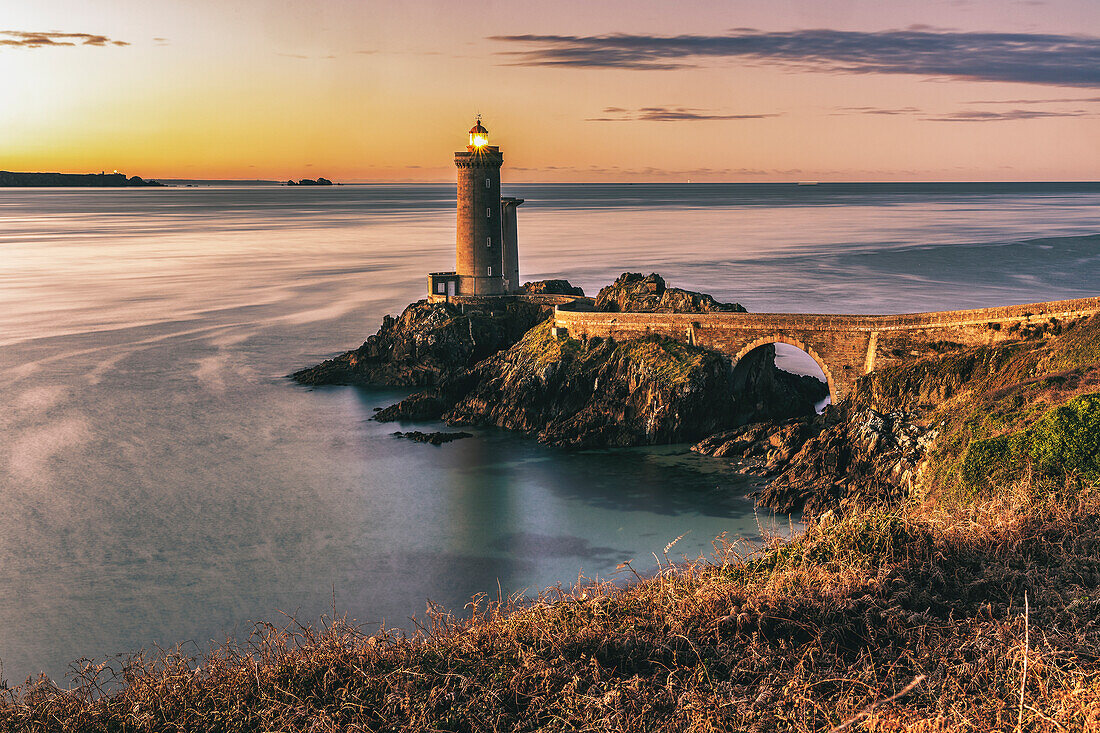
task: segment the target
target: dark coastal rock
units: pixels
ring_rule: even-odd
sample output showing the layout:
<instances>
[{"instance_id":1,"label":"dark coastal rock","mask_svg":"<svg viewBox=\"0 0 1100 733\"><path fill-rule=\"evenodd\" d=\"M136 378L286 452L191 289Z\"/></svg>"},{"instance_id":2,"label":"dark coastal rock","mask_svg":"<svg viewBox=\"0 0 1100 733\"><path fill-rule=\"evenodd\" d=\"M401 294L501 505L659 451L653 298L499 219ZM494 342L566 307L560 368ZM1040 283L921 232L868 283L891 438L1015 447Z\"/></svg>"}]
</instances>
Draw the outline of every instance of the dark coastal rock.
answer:
<instances>
[{"instance_id":1,"label":"dark coastal rock","mask_svg":"<svg viewBox=\"0 0 1100 733\"><path fill-rule=\"evenodd\" d=\"M547 294L584 296L584 292L582 288L571 285L568 280L560 279L551 279L547 280L528 282L523 284L522 289L525 294L532 295Z\"/></svg>"},{"instance_id":2,"label":"dark coastal rock","mask_svg":"<svg viewBox=\"0 0 1100 733\"><path fill-rule=\"evenodd\" d=\"M663 278L658 273L644 276L639 273L624 273L612 284L601 289L596 299L595 310L603 312L707 313L712 312L746 312L740 304L719 302L709 295L677 288L668 288Z\"/></svg>"},{"instance_id":3,"label":"dark coastal rock","mask_svg":"<svg viewBox=\"0 0 1100 733\"><path fill-rule=\"evenodd\" d=\"M549 316L553 306L519 301L507 302L492 310L477 308L464 309L459 305L422 300L408 306L398 318L386 315L379 330L358 348L292 375L297 382L310 385L338 384L423 387L433 385L458 374L491 355L514 344L532 327Z\"/></svg>"},{"instance_id":4,"label":"dark coastal rock","mask_svg":"<svg viewBox=\"0 0 1100 733\"><path fill-rule=\"evenodd\" d=\"M379 422L406 421L419 421L438 420L449 407L449 402L436 390L427 390L415 394L395 404L375 412L373 418Z\"/></svg>"},{"instance_id":5,"label":"dark coastal rock","mask_svg":"<svg viewBox=\"0 0 1100 733\"><path fill-rule=\"evenodd\" d=\"M869 410L858 410L840 423L827 427L805 442L795 455L775 466L781 472L757 495L758 503L777 511L790 512L801 508L805 513L815 516L849 502L866 505L872 503L895 503L907 495L915 480L918 468L938 433L913 421L914 415L900 412L884 414Z\"/></svg>"},{"instance_id":6,"label":"dark coastal rock","mask_svg":"<svg viewBox=\"0 0 1100 733\"><path fill-rule=\"evenodd\" d=\"M747 473L774 477L768 485L755 494L758 504L782 513L802 511L812 517L852 502L867 504L872 502L893 503L904 497L912 487L920 466L937 435L937 431L919 424L912 413L897 412L885 414L868 409L851 410L841 406L813 418L750 425L710 437L693 446L692 451L726 459Z\"/></svg>"},{"instance_id":7,"label":"dark coastal rock","mask_svg":"<svg viewBox=\"0 0 1100 733\"><path fill-rule=\"evenodd\" d=\"M553 335L548 321L531 330L519 343L430 390L419 393L376 415L377 420L442 418L453 424L492 425L533 435L545 443L578 448L662 444L695 440L708 433L733 427L748 419L760 420L810 414L825 387L819 382L796 407L790 398L806 385L800 378L775 369L771 351L752 355L759 365L740 374L731 370L727 356L659 336L623 342L595 339L585 342Z\"/></svg>"},{"instance_id":8,"label":"dark coastal rock","mask_svg":"<svg viewBox=\"0 0 1100 733\"><path fill-rule=\"evenodd\" d=\"M459 432L435 432L427 433L419 431L402 432L398 431L391 434L395 437L407 439L416 442L427 443L435 446L439 446L446 443L465 438L474 437L471 433L461 431Z\"/></svg>"}]
</instances>

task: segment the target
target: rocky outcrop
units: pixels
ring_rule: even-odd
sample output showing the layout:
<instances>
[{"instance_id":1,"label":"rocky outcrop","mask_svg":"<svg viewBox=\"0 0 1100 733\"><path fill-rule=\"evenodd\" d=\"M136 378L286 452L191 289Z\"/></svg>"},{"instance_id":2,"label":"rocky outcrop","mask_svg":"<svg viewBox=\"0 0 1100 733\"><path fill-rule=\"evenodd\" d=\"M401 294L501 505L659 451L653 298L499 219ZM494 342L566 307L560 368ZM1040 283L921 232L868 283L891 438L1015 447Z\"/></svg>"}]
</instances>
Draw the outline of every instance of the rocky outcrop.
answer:
<instances>
[{"instance_id":1,"label":"rocky outcrop","mask_svg":"<svg viewBox=\"0 0 1100 733\"><path fill-rule=\"evenodd\" d=\"M752 355L758 366L735 375L725 355L658 336L622 342L593 338L586 342L553 335L548 321L531 330L519 343L430 391L419 393L377 414L378 420L442 418L453 424L492 425L533 435L545 443L579 448L659 444L691 441L714 431L731 428L749 418L758 420L812 414L814 403L822 397L826 387L815 380L807 381L774 368L771 351ZM771 390L783 399L768 399ZM791 400L801 390L802 400Z\"/></svg>"},{"instance_id":2,"label":"rocky outcrop","mask_svg":"<svg viewBox=\"0 0 1100 733\"><path fill-rule=\"evenodd\" d=\"M920 466L938 432L921 425L912 413L897 412L885 414L869 409L850 410L842 407L829 409L823 415L777 423L758 423L709 437L692 447L692 451L726 459L740 471L773 478L767 486L755 494L758 504L782 513L801 511L813 517L850 503L896 502L912 488Z\"/></svg>"},{"instance_id":3,"label":"rocky outcrop","mask_svg":"<svg viewBox=\"0 0 1100 733\"><path fill-rule=\"evenodd\" d=\"M997 373L1011 358L1032 348L1029 343L1010 343L978 347L941 357L932 357L874 372L859 379L854 388L851 397L853 404L874 408L913 411L930 409L972 386L974 382L986 379Z\"/></svg>"},{"instance_id":4,"label":"rocky outcrop","mask_svg":"<svg viewBox=\"0 0 1100 733\"><path fill-rule=\"evenodd\" d=\"M472 433L464 432L435 432L427 433L420 431L416 431L402 432L399 431L392 433L393 437L407 439L416 442L426 443L437 446L457 440L466 438L473 437Z\"/></svg>"},{"instance_id":5,"label":"rocky outcrop","mask_svg":"<svg viewBox=\"0 0 1100 733\"><path fill-rule=\"evenodd\" d=\"M453 424L487 424L535 435L543 442L574 447L599 447L681 442L722 427L735 407L728 364L721 356L669 340L653 339L624 342L591 340L586 344L553 336L548 323L535 328L519 344L477 366L474 386L444 417Z\"/></svg>"},{"instance_id":6,"label":"rocky outcrop","mask_svg":"<svg viewBox=\"0 0 1100 733\"><path fill-rule=\"evenodd\" d=\"M525 294L532 295L546 295L550 294L559 295L574 295L580 297L584 296L583 288L572 286L568 280L560 279L551 279L540 281L523 283L522 290Z\"/></svg>"},{"instance_id":7,"label":"rocky outcrop","mask_svg":"<svg viewBox=\"0 0 1100 733\"><path fill-rule=\"evenodd\" d=\"M583 341L554 334L549 316L553 306L539 298L518 296L458 304L421 301L408 307L399 318L385 317L381 328L359 348L292 376L303 384L350 384L427 387L374 416L379 421L444 419L452 424L491 425L530 434L550 444L575 447L631 446L692 441L751 421L782 420L814 414L813 405L827 395L827 387L819 380L790 374L774 367L774 348L759 348L732 368L727 355L660 336L620 342L595 338ZM605 303L637 311L647 307L674 310L743 310L739 305L719 303L707 295L666 287L662 277L627 274L600 293ZM565 280L526 284L528 295L581 294Z\"/></svg>"},{"instance_id":8,"label":"rocky outcrop","mask_svg":"<svg viewBox=\"0 0 1100 733\"><path fill-rule=\"evenodd\" d=\"M936 430L924 427L914 421L914 415L900 412L884 414L867 409L854 412L848 419L826 428L806 441L783 466L780 473L756 496L759 503L782 513L800 509L814 517L852 502L864 505L875 503L896 503L913 488L918 469L937 434Z\"/></svg>"},{"instance_id":9,"label":"rocky outcrop","mask_svg":"<svg viewBox=\"0 0 1100 733\"><path fill-rule=\"evenodd\" d=\"M595 303L595 310L605 312L707 313L712 312L746 312L738 303L720 303L709 295L677 288L668 288L663 278L658 273L644 276L639 273L623 273L614 283L601 289Z\"/></svg>"},{"instance_id":10,"label":"rocky outcrop","mask_svg":"<svg viewBox=\"0 0 1100 733\"><path fill-rule=\"evenodd\" d=\"M516 343L527 331L551 314L552 306L515 300L503 301L493 310L478 308L465 309L459 305L422 300L408 306L398 318L386 315L377 333L356 349L291 375L297 382L310 385L338 384L423 387L437 384L473 366L478 362Z\"/></svg>"}]
</instances>

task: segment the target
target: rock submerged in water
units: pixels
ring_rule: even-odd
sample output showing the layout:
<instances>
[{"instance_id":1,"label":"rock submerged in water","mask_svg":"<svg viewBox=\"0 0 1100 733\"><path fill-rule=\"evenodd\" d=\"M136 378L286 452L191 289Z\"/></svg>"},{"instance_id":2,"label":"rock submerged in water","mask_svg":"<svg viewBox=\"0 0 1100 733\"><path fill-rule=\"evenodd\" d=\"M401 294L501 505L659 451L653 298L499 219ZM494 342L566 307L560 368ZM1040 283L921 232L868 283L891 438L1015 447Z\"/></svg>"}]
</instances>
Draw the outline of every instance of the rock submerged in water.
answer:
<instances>
[{"instance_id":1,"label":"rock submerged in water","mask_svg":"<svg viewBox=\"0 0 1100 733\"><path fill-rule=\"evenodd\" d=\"M420 431L415 431L403 432L397 431L391 434L394 437L407 439L416 442L427 443L435 446L461 439L473 437L472 433L462 431L456 432L435 432L427 433Z\"/></svg>"}]
</instances>

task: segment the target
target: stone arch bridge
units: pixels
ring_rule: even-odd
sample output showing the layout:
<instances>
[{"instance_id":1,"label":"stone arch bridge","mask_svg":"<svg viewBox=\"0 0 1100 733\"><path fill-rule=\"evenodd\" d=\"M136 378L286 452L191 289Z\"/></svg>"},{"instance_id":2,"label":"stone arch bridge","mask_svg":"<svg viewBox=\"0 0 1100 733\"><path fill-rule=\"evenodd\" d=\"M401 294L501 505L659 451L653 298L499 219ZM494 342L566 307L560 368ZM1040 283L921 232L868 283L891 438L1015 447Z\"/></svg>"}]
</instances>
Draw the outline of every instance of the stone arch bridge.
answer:
<instances>
[{"instance_id":1,"label":"stone arch bridge","mask_svg":"<svg viewBox=\"0 0 1100 733\"><path fill-rule=\"evenodd\" d=\"M587 311L581 301L555 307L555 327L558 333L580 338L611 337L621 340L659 334L729 354L734 364L751 351L764 344L787 343L802 349L816 361L826 377L833 403L849 395L857 378L878 368L894 365L952 348L990 344L1020 338L1022 332L1049 325L1065 324L1100 312L1100 297L978 309L891 315L795 314L783 313L616 313Z\"/></svg>"}]
</instances>

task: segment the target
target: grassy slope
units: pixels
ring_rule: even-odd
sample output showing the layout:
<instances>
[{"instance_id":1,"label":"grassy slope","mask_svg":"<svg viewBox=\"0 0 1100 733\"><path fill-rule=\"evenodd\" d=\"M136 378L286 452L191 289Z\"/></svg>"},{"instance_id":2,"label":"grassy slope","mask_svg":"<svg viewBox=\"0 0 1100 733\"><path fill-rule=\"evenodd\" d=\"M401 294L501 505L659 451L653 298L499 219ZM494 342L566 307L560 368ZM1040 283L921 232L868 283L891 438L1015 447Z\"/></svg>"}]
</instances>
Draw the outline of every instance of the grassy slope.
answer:
<instances>
[{"instance_id":1,"label":"grassy slope","mask_svg":"<svg viewBox=\"0 0 1100 733\"><path fill-rule=\"evenodd\" d=\"M689 380L694 371L702 367L710 354L704 350L671 339L654 337L649 339L641 339L615 342L613 355L597 354L600 361L613 361L623 358L636 365L639 371L662 386L676 387ZM578 358L591 360L594 351L585 350L576 339L557 338L551 334L552 321L547 320L531 329L517 344L513 352L527 364L542 367L559 362L567 358Z\"/></svg>"},{"instance_id":2,"label":"grassy slope","mask_svg":"<svg viewBox=\"0 0 1100 733\"><path fill-rule=\"evenodd\" d=\"M1084 433L1100 419L1100 336L1100 318L1093 317L1060 335L1001 348L980 349L970 352L977 364L969 381L962 382L960 393L934 408L931 419L943 422L926 481L941 503L946 501L966 503L991 497L1034 472L1049 477L1096 483L1098 478L1095 436L1090 443ZM954 358L965 359L968 353Z\"/></svg>"},{"instance_id":3,"label":"grassy slope","mask_svg":"<svg viewBox=\"0 0 1100 733\"><path fill-rule=\"evenodd\" d=\"M548 591L535 603L479 603L470 621L435 614L417 639L388 633L366 638L340 623L316 630L260 628L249 647L225 647L200 662L180 656L134 664L111 694L96 694L95 668L88 668L89 684L69 693L42 684L21 690L0 707L0 730L303 730L670 730L827 731L856 717L849 729L900 732L1014 730L1041 731L1100 730L1100 500L1088 467L1096 456L1089 446L1100 353L1100 318L1057 337L951 356L874 376L878 396L910 394L938 370L953 384L943 404L926 407L928 417L944 424L926 479L927 494L902 506L864 508L756 551L721 542L714 557L671 566L622 590L607 585ZM989 469L967 477L962 469L990 440L1021 445L1020 451L993 451ZM1052 445L1061 446L1058 461L1039 460Z\"/></svg>"}]
</instances>

